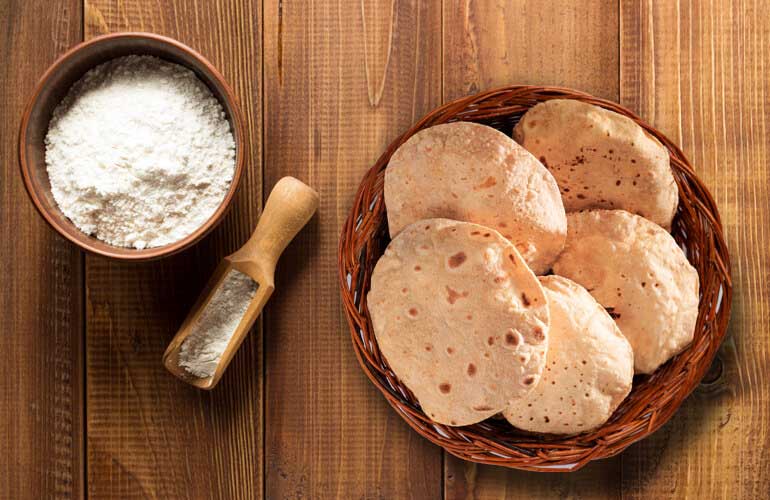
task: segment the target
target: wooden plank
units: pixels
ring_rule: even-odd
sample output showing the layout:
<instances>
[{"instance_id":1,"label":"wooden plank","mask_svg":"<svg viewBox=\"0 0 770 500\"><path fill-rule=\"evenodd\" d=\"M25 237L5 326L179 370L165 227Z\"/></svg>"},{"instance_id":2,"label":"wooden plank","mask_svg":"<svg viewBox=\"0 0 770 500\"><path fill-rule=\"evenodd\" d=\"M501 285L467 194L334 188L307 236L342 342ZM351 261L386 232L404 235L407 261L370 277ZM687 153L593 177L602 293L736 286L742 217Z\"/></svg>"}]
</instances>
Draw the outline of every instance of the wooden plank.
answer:
<instances>
[{"instance_id":1,"label":"wooden plank","mask_svg":"<svg viewBox=\"0 0 770 500\"><path fill-rule=\"evenodd\" d=\"M276 289L266 317L266 470L267 498L438 498L441 494L441 451L410 430L363 375L355 359L339 298L336 266L338 236L361 178L390 141L440 101L440 11L416 2L339 1L269 2L265 3L265 186L270 186L284 175L295 175L318 189L322 198L318 214L285 253L279 265Z\"/></svg>"},{"instance_id":2,"label":"wooden plank","mask_svg":"<svg viewBox=\"0 0 770 500\"><path fill-rule=\"evenodd\" d=\"M18 167L18 129L24 106L34 90L34 84L50 64L71 45L79 41L82 12L78 1L70 0L50 4L43 0L0 1L0 17L3 21L0 31L0 60L4 63L0 75L0 235L0 253L4 261L0 283L0 332L0 450L0 498L78 498L83 496L83 371L82 366L83 310L82 255L78 250L56 234L38 214L26 194Z\"/></svg>"},{"instance_id":3,"label":"wooden plank","mask_svg":"<svg viewBox=\"0 0 770 500\"><path fill-rule=\"evenodd\" d=\"M621 10L621 100L678 142L717 200L731 254L735 296L729 335L709 376L663 429L623 454L623 490L628 498L719 498L742 499L767 498L770 479L770 381L770 332L767 327L770 310L768 279L770 220L770 153L767 146L770 129L770 88L765 71L770 67L770 14L765 1L707 1L657 2L642 0L623 0Z\"/></svg>"},{"instance_id":4,"label":"wooden plank","mask_svg":"<svg viewBox=\"0 0 770 500\"><path fill-rule=\"evenodd\" d=\"M88 493L96 498L259 498L262 494L262 341L259 328L254 328L216 390L208 394L188 386L169 375L161 365L161 355L217 262L244 242L255 225L261 205L261 6L259 0L181 1L132 1L86 0L86 39L108 31L141 30L173 36L204 54L222 71L240 100L248 128L251 154L235 205L223 223L200 244L178 256L151 263L123 264L89 256L86 262L88 312L87 317Z\"/></svg>"},{"instance_id":5,"label":"wooden plank","mask_svg":"<svg viewBox=\"0 0 770 500\"><path fill-rule=\"evenodd\" d=\"M446 100L507 84L560 85L575 88L614 100L618 100L618 3L596 0L577 3L567 0L544 3L533 0L519 0L503 4L492 0L483 0L476 2L465 2L459 9L454 2L444 2L444 64L443 95ZM579 496L589 498L620 498L620 459L614 458L592 464L577 472L569 474L538 474L472 464L445 454L445 499L495 499L544 498Z\"/></svg>"},{"instance_id":6,"label":"wooden plank","mask_svg":"<svg viewBox=\"0 0 770 500\"><path fill-rule=\"evenodd\" d=\"M535 0L454 2L450 0L444 0L444 99L447 100L501 86L514 84L567 86L609 99L618 99L618 2L606 0L589 0L581 2L558 0L545 3Z\"/></svg>"}]
</instances>

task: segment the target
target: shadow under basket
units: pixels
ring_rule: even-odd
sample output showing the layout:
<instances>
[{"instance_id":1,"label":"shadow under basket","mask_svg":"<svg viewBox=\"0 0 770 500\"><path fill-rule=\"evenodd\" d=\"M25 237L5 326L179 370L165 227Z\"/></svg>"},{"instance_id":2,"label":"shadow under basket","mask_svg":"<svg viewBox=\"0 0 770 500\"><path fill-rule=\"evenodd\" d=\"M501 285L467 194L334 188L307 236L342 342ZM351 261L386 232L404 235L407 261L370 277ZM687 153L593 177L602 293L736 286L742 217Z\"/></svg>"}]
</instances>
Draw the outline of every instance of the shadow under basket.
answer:
<instances>
[{"instance_id":1,"label":"shadow under basket","mask_svg":"<svg viewBox=\"0 0 770 500\"><path fill-rule=\"evenodd\" d=\"M729 257L716 204L680 149L661 133L618 104L566 88L523 86L511 86L456 100L431 112L390 145L362 180L340 238L338 262L342 299L356 355L363 370L392 406L413 429L454 456L470 461L526 470L550 472L575 471L591 461L612 456L656 431L670 418L707 372L726 333L732 297ZM528 109L540 102L559 98L577 99L629 116L668 149L680 199L672 230L673 235L699 274L701 290L698 318L693 343L650 376L636 376L631 393L603 426L593 431L570 437L538 435L517 430L506 421L493 418L474 425L454 427L434 423L424 414L414 396L389 368L377 345L365 299L374 267L389 242L386 212L383 194L384 173L392 153L416 131L438 124L455 121L471 121L489 125L510 136L514 126Z\"/></svg>"}]
</instances>

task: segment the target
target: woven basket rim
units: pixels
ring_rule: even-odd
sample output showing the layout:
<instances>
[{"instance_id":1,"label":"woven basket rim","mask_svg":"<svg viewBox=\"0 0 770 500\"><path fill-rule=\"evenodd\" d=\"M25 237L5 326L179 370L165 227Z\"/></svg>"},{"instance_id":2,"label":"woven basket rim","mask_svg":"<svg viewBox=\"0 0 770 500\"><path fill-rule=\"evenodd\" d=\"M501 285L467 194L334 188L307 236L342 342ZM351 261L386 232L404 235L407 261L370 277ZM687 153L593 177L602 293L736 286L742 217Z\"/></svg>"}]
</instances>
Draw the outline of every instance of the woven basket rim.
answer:
<instances>
[{"instance_id":1,"label":"woven basket rim","mask_svg":"<svg viewBox=\"0 0 770 500\"><path fill-rule=\"evenodd\" d=\"M355 354L363 371L402 418L416 431L454 456L474 462L535 471L558 472L578 470L590 461L610 457L651 434L668 421L705 375L726 333L732 300L732 285L729 254L724 238L719 213L712 195L699 179L680 148L630 110L614 102L564 87L515 85L498 88L454 100L431 111L393 141L363 177L340 236L338 257L340 288ZM379 351L365 304L371 270L381 254L383 244L388 241L383 193L383 174L391 155L405 141L418 130L449 121L464 120L486 123L508 132L514 122L533 104L555 98L579 99L628 116L668 149L680 199L672 233L698 271L701 283L701 295L695 339L689 347L651 375L635 378L632 392L607 423L595 431L568 437L539 435L518 431L508 424L488 420L470 426L452 427L434 423L421 411L414 397L390 370Z\"/></svg>"}]
</instances>

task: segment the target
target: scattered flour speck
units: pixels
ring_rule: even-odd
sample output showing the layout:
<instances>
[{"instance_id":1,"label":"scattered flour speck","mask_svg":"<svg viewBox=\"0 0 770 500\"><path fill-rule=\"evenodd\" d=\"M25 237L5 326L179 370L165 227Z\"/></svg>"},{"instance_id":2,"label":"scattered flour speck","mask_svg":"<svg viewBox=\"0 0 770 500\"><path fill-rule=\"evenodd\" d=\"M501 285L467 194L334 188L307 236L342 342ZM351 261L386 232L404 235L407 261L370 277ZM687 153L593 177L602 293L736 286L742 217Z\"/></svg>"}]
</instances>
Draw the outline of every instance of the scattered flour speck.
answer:
<instances>
[{"instance_id":1,"label":"scattered flour speck","mask_svg":"<svg viewBox=\"0 0 770 500\"><path fill-rule=\"evenodd\" d=\"M184 238L200 227L218 208L230 187L235 170L235 142L222 106L202 81L190 70L151 56L126 56L109 61L88 72L73 87L54 111L46 138L46 162L54 199L64 214L84 232L115 246L141 248L166 245Z\"/></svg>"}]
</instances>

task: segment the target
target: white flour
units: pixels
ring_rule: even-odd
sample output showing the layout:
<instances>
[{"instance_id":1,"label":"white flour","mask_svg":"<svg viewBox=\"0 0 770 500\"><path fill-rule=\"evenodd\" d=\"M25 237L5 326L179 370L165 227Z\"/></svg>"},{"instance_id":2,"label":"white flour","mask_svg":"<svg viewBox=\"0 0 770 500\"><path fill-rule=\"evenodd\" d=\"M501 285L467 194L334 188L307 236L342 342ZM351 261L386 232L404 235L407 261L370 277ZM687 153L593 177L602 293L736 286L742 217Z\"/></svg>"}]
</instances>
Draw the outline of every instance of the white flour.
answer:
<instances>
[{"instance_id":1,"label":"white flour","mask_svg":"<svg viewBox=\"0 0 770 500\"><path fill-rule=\"evenodd\" d=\"M91 70L73 86L54 112L46 138L46 162L54 198L60 208L81 230L115 246L142 248L166 245L182 239L196 230L213 214L224 198L232 181L235 165L235 143L221 104L191 70L150 56L126 56L110 61Z\"/></svg>"},{"instance_id":2,"label":"white flour","mask_svg":"<svg viewBox=\"0 0 770 500\"><path fill-rule=\"evenodd\" d=\"M210 377L214 372L220 359L256 292L258 287L257 283L245 274L235 270L231 270L215 292L209 303L199 316L190 334L182 344L179 356L179 365L195 376L202 378Z\"/></svg>"}]
</instances>

